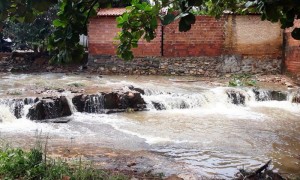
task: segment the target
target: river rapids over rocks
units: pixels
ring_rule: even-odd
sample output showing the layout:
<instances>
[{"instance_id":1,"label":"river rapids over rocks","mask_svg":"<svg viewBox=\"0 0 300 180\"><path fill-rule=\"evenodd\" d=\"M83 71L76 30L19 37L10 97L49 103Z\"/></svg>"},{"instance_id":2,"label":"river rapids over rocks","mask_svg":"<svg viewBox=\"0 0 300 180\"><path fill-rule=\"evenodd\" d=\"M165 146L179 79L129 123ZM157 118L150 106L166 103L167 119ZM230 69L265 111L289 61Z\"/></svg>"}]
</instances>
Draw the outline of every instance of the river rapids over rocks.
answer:
<instances>
[{"instance_id":1,"label":"river rapids over rocks","mask_svg":"<svg viewBox=\"0 0 300 180\"><path fill-rule=\"evenodd\" d=\"M300 107L299 103L300 95L298 89L283 89L273 86L261 88L244 87L240 88L226 87L225 83L193 78L193 81L182 78L163 77L115 76L106 77L83 75L49 74L0 74L0 128L1 138L9 142L27 145L32 143L37 131L41 132L49 137L49 149L58 153L66 153L57 149L68 149L72 147L89 159L98 162L105 162L107 168L114 168L117 161L119 169L123 167L121 161L126 161L123 168L133 168L126 163L133 161L137 169L143 171L150 169L155 172L162 172L166 174L184 174L195 179L199 177L217 177L227 179L233 178L239 168L251 169L259 167L272 158L272 168L276 171L294 176L300 175ZM110 162L110 158L116 157L117 151L129 155L123 160ZM106 149L107 156L101 155L100 148Z\"/></svg>"}]
</instances>

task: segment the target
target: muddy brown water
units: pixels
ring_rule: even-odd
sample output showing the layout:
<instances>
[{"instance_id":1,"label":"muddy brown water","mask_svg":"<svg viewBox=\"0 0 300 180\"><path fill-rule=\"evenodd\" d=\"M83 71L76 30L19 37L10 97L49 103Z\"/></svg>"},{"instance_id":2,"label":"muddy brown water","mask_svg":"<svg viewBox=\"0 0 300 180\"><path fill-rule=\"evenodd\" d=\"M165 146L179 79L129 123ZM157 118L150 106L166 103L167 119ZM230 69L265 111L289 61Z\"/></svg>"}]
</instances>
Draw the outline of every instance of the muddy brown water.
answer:
<instances>
[{"instance_id":1,"label":"muddy brown water","mask_svg":"<svg viewBox=\"0 0 300 180\"><path fill-rule=\"evenodd\" d=\"M43 139L48 136L48 149L52 154L64 157L83 157L93 161L106 168L150 170L167 174L189 174L195 178L204 176L231 179L239 168L254 169L271 159L273 160L272 168L276 171L294 176L300 175L300 105L291 103L290 97L285 101L256 101L252 90L248 88L239 88L247 97L245 105L235 105L229 102L228 97L225 92L230 88L226 87L226 80L211 80L204 78L187 77L119 76L71 75L59 74L0 74L0 98L6 98L29 97L55 95L64 95L71 98L73 94L69 91L59 93L55 90L59 88L81 90L86 93L94 93L124 88L126 86L131 85L145 89L146 93L143 97L148 104L148 111L131 113L109 114L92 114L73 112L72 121L66 124L36 123L24 118L16 119L11 115L8 107L4 104L0 105L0 116L3 121L0 125L1 138L5 141L18 146L27 146L36 142L35 133L42 132ZM166 110L158 111L150 104L154 101L164 105ZM130 162L136 162L135 167L127 167ZM277 86L291 94L290 90ZM46 87L48 91L40 91Z\"/></svg>"}]
</instances>

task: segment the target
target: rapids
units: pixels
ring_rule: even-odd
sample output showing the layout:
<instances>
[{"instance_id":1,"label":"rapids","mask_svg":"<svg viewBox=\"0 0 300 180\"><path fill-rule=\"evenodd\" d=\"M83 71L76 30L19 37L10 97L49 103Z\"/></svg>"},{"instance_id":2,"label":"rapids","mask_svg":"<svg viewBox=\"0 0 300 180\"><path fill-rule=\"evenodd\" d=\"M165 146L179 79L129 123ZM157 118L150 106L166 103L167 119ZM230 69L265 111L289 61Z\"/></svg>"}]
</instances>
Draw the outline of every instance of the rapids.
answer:
<instances>
[{"instance_id":1,"label":"rapids","mask_svg":"<svg viewBox=\"0 0 300 180\"><path fill-rule=\"evenodd\" d=\"M37 130L50 137L49 145L64 146L76 145L80 148L91 146L91 151L101 148L108 148L133 151L147 151L158 157L164 157L168 161L175 163L170 169L176 168L178 162L177 173L183 167L196 176L203 176L227 178L232 178L239 168L256 168L271 159L273 160L273 170L294 175L300 175L300 105L291 103L292 91L286 90L287 98L282 101L272 100L267 90L260 90L256 95L251 88L232 88L220 81L212 82L207 79L193 78L192 82L184 78L175 77L183 81L176 81L170 77L108 76L104 77L79 75L51 74L23 75L0 74L0 91L0 128L1 138L11 142L21 142L26 145L32 143ZM145 94L142 96L147 103L147 111L115 114L79 113L73 108L72 121L66 124L40 123L28 120L24 115L19 120L15 118L11 109L11 104L6 100L22 97L48 96L48 94L72 96L71 91L58 92L50 90L61 88L66 88L75 83L79 84L86 94L108 91L131 85L145 90ZM237 92L245 96L245 104L233 104L227 93L229 90ZM156 170L163 169L168 174L168 167L163 167L163 162L157 162ZM47 87L50 92L35 94L39 87ZM24 105L23 115L28 112L29 105ZM19 95L14 95L15 90L22 93ZM101 98L96 101L101 103ZM70 98L68 102L72 105Z\"/></svg>"}]
</instances>

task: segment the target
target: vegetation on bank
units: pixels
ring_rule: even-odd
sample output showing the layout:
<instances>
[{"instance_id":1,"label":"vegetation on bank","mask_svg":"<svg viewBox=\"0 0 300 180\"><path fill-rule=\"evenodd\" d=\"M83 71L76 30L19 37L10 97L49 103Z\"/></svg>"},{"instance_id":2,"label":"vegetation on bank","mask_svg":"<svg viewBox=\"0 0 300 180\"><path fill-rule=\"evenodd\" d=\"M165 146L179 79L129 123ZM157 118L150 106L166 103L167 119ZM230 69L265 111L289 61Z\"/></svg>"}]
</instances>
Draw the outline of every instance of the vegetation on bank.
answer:
<instances>
[{"instance_id":1,"label":"vegetation on bank","mask_svg":"<svg viewBox=\"0 0 300 180\"><path fill-rule=\"evenodd\" d=\"M249 74L235 74L237 75L233 75L229 81L229 84L227 84L231 87L248 86L257 86L257 81Z\"/></svg>"},{"instance_id":2,"label":"vegetation on bank","mask_svg":"<svg viewBox=\"0 0 300 180\"><path fill-rule=\"evenodd\" d=\"M34 148L29 151L25 151L19 148L11 148L7 147L0 150L0 179L10 180L17 179L32 179L36 180L40 179L47 180L60 180L58 179L67 180L107 180L125 180L130 178L124 174L95 169L92 165L85 164L80 161L78 163L72 164L67 163L61 160L56 160L48 158L39 148Z\"/></svg>"}]
</instances>

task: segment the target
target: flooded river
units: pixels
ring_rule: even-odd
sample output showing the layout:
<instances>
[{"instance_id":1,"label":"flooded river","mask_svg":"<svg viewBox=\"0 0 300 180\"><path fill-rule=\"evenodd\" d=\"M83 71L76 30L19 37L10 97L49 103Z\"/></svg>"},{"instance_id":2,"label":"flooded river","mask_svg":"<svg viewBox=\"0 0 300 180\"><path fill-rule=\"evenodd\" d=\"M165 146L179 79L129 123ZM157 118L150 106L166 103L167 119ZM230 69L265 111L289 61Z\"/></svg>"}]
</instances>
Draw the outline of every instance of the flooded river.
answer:
<instances>
[{"instance_id":1,"label":"flooded river","mask_svg":"<svg viewBox=\"0 0 300 180\"><path fill-rule=\"evenodd\" d=\"M52 74L24 75L0 74L0 95L1 99L57 95L62 95L72 98L71 90L58 93L50 90L61 88L66 89L75 86L86 94L110 91L114 89L119 89L131 85L145 90L145 95L142 96L147 103L147 111L130 113L108 114L96 114L80 113L73 109L72 121L65 124L41 123L30 121L24 115L20 120L14 117L5 103L0 104L0 117L3 121L0 125L1 138L5 139L13 143L15 141L25 145L31 143L37 131L41 132L49 137L49 148L55 149L64 146L71 146L89 150L91 160L98 148L106 148L114 150L122 150L130 152L139 152L151 153L151 157L157 159L152 168L170 173L184 171L199 176L232 178L239 168L257 168L272 158L273 164L273 169L280 172L295 175L300 175L300 105L292 103L289 94L285 101L257 101L251 88L235 88L246 96L245 105L236 105L231 103L226 92L230 88L220 81L212 82L208 79L198 78L123 76L103 76ZM152 102L158 103L164 110L156 110ZM40 87L47 88L48 92L39 92Z\"/></svg>"}]
</instances>

